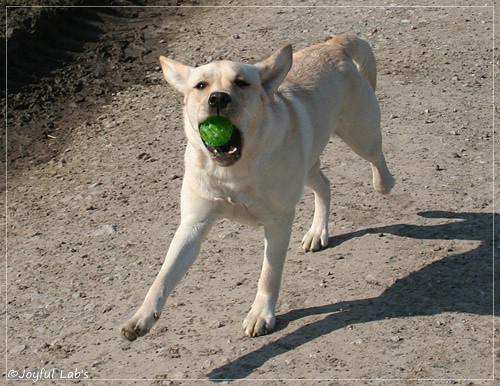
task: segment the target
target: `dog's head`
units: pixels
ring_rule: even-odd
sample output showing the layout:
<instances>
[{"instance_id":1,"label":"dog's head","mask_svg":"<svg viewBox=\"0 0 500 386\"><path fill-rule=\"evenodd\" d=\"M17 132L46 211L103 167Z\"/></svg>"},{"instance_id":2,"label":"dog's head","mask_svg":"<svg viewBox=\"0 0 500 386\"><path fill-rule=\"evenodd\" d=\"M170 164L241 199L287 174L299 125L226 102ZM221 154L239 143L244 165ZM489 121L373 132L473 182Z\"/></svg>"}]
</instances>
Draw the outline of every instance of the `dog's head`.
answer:
<instances>
[{"instance_id":1,"label":"dog's head","mask_svg":"<svg viewBox=\"0 0 500 386\"><path fill-rule=\"evenodd\" d=\"M292 64L292 49L289 45L282 48L265 60L254 65L250 65L231 61L217 61L196 68L188 66L162 56L160 58L161 67L165 78L170 85L184 95L186 133L188 140L203 151L208 151L215 162L222 166L231 166L241 158L244 153L244 148L249 141L254 128L261 123L264 105L272 103L274 94L290 69ZM209 117L219 115L229 119L235 128L233 135L228 144L215 148L204 143L201 139L199 133L199 125Z\"/></svg>"}]
</instances>

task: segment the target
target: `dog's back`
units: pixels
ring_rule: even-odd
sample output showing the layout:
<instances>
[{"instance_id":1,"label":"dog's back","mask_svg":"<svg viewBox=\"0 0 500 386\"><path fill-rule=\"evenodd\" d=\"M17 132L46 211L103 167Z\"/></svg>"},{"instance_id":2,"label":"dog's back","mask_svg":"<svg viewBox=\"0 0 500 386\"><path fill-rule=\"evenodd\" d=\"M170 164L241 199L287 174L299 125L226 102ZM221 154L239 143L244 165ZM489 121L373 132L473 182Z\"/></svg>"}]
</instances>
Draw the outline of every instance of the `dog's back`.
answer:
<instances>
[{"instance_id":1,"label":"dog's back","mask_svg":"<svg viewBox=\"0 0 500 386\"><path fill-rule=\"evenodd\" d=\"M311 46L294 53L293 61L293 65L285 80L300 87L309 88L314 85L319 85L323 83L317 79L317 77L352 60L358 70L369 82L374 91L376 87L376 64L374 55L370 46L366 41L351 35L346 34L328 38L325 42Z\"/></svg>"}]
</instances>

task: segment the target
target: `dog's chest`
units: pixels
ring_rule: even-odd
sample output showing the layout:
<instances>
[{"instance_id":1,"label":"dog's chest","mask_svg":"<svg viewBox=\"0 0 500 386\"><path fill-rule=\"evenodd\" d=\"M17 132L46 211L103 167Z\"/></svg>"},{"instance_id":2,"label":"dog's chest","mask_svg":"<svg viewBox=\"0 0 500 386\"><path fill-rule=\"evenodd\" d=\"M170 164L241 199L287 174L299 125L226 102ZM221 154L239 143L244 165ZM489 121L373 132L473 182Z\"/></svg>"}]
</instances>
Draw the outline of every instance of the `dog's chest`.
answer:
<instances>
[{"instance_id":1,"label":"dog's chest","mask_svg":"<svg viewBox=\"0 0 500 386\"><path fill-rule=\"evenodd\" d=\"M274 215L276 205L272 203L270 191L259 184L259 180L252 179L248 181L245 181L241 180L233 180L219 181L210 180L209 187L210 192L209 194L216 205L216 210L220 216L242 223L254 226L259 226L264 224L268 221L269 217Z\"/></svg>"},{"instance_id":2,"label":"dog's chest","mask_svg":"<svg viewBox=\"0 0 500 386\"><path fill-rule=\"evenodd\" d=\"M274 175L270 178L264 173L253 173L225 176L216 176L207 173L200 175L198 188L201 196L212 201L215 205L215 210L219 216L247 224L257 226L263 225L274 219L278 218L285 213L289 213L294 208L293 204L301 190L282 181Z\"/></svg>"},{"instance_id":3,"label":"dog's chest","mask_svg":"<svg viewBox=\"0 0 500 386\"><path fill-rule=\"evenodd\" d=\"M247 224L252 225L261 226L267 211L263 207L258 197L257 197L249 191L245 192L232 192L224 194L218 194L214 199L220 212L223 217Z\"/></svg>"}]
</instances>

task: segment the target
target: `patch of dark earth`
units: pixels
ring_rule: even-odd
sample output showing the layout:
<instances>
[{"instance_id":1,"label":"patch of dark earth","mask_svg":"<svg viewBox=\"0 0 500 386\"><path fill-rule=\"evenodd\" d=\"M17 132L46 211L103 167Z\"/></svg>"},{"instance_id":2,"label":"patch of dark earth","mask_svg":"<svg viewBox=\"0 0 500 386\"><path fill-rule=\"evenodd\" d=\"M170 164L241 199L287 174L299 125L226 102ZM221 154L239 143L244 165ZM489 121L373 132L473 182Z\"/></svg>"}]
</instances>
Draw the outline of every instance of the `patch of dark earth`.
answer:
<instances>
[{"instance_id":1,"label":"patch of dark earth","mask_svg":"<svg viewBox=\"0 0 500 386\"><path fill-rule=\"evenodd\" d=\"M2 109L0 113L4 122L7 111L7 128L1 140L2 154L7 154L8 170L11 172L50 161L63 151L73 128L94 118L102 105L109 104L113 95L135 84L158 84L158 78L145 76L149 72L160 71L158 56L165 53L153 33L159 24L170 15L178 16L196 9L178 7L184 5L198 5L198 1L123 1L61 0L50 2L50 7L43 1L19 2L10 2L4 6L5 16L2 20L5 42L2 48L4 60L1 64L7 76L1 80ZM165 42L176 38L167 34L163 38Z\"/></svg>"}]
</instances>

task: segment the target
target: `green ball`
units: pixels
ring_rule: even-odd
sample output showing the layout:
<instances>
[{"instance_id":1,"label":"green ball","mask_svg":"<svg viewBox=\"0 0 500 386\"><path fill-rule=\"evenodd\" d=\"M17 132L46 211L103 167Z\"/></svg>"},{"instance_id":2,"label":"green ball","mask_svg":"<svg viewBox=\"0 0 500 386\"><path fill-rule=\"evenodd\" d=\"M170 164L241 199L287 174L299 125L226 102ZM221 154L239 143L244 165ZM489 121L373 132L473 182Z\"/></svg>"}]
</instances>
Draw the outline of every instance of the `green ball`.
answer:
<instances>
[{"instance_id":1,"label":"green ball","mask_svg":"<svg viewBox=\"0 0 500 386\"><path fill-rule=\"evenodd\" d=\"M199 129L202 140L208 145L214 147L218 147L226 145L230 140L233 134L234 128L231 122L226 118L222 116L214 116L207 119L207 120L200 124Z\"/></svg>"}]
</instances>

